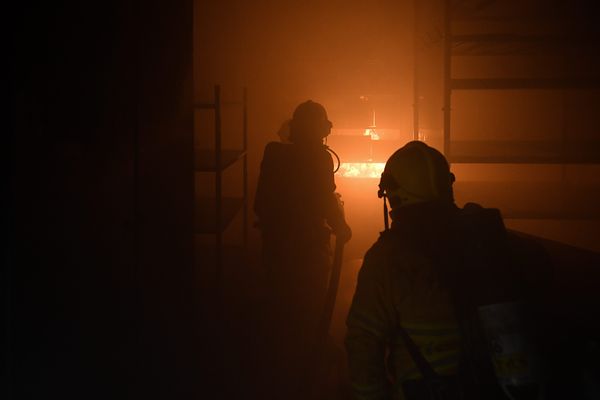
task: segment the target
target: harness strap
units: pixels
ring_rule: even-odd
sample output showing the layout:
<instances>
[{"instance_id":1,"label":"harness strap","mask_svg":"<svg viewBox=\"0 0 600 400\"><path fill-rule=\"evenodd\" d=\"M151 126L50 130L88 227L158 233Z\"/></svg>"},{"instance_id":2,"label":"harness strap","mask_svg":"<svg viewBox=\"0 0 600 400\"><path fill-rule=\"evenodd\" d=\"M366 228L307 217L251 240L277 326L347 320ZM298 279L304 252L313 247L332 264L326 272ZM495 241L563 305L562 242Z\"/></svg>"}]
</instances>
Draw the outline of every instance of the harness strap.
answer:
<instances>
[{"instance_id":1,"label":"harness strap","mask_svg":"<svg viewBox=\"0 0 600 400\"><path fill-rule=\"evenodd\" d=\"M420 372L424 378L422 382L426 385L427 391L431 400L444 400L457 398L454 393L459 393L458 389L457 382L451 378L440 376L431 366L422 354L418 347L402 326L398 326L398 332L404 341L408 351ZM455 389L451 389L454 385Z\"/></svg>"},{"instance_id":2,"label":"harness strap","mask_svg":"<svg viewBox=\"0 0 600 400\"><path fill-rule=\"evenodd\" d=\"M439 379L440 375L433 369L429 363L422 354L416 344L408 334L402 326L398 326L398 331L404 342L411 357L415 363L418 369L421 374L427 381Z\"/></svg>"}]
</instances>

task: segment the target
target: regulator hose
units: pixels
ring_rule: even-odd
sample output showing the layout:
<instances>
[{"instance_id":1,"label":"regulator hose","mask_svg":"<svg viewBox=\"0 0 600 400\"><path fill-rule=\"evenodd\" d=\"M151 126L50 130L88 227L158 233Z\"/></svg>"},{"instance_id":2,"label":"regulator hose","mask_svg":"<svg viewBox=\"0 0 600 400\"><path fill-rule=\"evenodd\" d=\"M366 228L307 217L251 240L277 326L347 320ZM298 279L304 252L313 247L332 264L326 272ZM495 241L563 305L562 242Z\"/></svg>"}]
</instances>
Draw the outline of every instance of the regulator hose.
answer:
<instances>
[{"instance_id":1,"label":"regulator hose","mask_svg":"<svg viewBox=\"0 0 600 400\"><path fill-rule=\"evenodd\" d=\"M341 163L340 159L337 153L328 146L326 145L324 145L327 151L331 153L336 159L337 163L337 165L333 172L334 174L340 169Z\"/></svg>"}]
</instances>

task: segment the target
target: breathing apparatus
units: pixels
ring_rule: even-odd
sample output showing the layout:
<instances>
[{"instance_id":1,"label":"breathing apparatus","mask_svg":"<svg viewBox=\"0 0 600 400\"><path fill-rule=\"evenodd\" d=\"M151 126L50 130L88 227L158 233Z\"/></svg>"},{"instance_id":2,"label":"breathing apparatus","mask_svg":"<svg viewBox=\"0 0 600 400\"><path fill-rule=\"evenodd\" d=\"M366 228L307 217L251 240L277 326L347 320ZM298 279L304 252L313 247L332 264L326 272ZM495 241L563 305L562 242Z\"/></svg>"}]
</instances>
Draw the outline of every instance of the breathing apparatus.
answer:
<instances>
[{"instance_id":1,"label":"breathing apparatus","mask_svg":"<svg viewBox=\"0 0 600 400\"><path fill-rule=\"evenodd\" d=\"M452 185L455 180L454 175L450 172L448 162L440 152L420 141L411 141L394 153L387 161L379 184L378 197L384 199L384 216L385 230L389 230L389 222L388 201L391 208L404 207L420 203L434 201L453 202Z\"/></svg>"}]
</instances>

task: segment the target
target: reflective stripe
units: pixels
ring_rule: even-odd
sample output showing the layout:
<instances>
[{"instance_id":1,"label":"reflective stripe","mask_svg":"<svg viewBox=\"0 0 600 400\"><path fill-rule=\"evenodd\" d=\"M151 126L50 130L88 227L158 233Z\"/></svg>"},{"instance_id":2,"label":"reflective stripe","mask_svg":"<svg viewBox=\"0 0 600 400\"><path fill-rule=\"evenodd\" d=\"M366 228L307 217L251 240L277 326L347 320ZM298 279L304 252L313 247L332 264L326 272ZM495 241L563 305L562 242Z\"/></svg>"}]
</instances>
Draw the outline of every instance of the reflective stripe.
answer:
<instances>
[{"instance_id":1,"label":"reflective stripe","mask_svg":"<svg viewBox=\"0 0 600 400\"><path fill-rule=\"evenodd\" d=\"M418 347L421 353L436 372L442 375L455 373L459 363L460 345L460 334L457 324L453 323L422 323L406 322L402 325ZM422 375L412 359L406 350L403 341L397 341L398 350L396 350L393 363L395 364L398 378L397 385L408 379L421 379Z\"/></svg>"},{"instance_id":2,"label":"reflective stripe","mask_svg":"<svg viewBox=\"0 0 600 400\"><path fill-rule=\"evenodd\" d=\"M434 361L428 360L428 361L432 368L437 372L443 374L443 369L448 369L447 367L458 367L459 358L459 354L454 354ZM418 379L423 377L417 367L413 367L404 372L404 373L398 380L399 384L408 379Z\"/></svg>"},{"instance_id":3,"label":"reflective stripe","mask_svg":"<svg viewBox=\"0 0 600 400\"><path fill-rule=\"evenodd\" d=\"M429 361L434 360L445 354L458 352L460 344L459 345L460 338L458 329L422 329L408 328L406 330L421 352Z\"/></svg>"},{"instance_id":4,"label":"reflective stripe","mask_svg":"<svg viewBox=\"0 0 600 400\"><path fill-rule=\"evenodd\" d=\"M403 320L402 325L407 331L412 330L419 330L436 332L441 331L449 331L458 330L458 325L455 321L439 322L435 322L431 321L423 322L409 321Z\"/></svg>"},{"instance_id":5,"label":"reflective stripe","mask_svg":"<svg viewBox=\"0 0 600 400\"><path fill-rule=\"evenodd\" d=\"M411 328L405 328L405 330L409 335L414 336L458 336L459 332L458 333L458 328L438 329L433 329Z\"/></svg>"}]
</instances>

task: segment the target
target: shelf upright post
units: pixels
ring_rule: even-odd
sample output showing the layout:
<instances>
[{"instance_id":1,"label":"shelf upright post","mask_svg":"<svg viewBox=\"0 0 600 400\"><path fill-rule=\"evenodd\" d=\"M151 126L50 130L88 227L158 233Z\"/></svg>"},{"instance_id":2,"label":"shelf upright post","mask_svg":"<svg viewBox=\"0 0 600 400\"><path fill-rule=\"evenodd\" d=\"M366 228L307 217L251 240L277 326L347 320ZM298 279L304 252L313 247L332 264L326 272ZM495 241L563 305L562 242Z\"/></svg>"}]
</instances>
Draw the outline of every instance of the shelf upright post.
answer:
<instances>
[{"instance_id":1,"label":"shelf upright post","mask_svg":"<svg viewBox=\"0 0 600 400\"><path fill-rule=\"evenodd\" d=\"M248 156L247 151L248 147L247 126L247 89L245 86L243 89L243 150L244 154L243 163L243 241L244 249L247 250L248 246L248 173Z\"/></svg>"},{"instance_id":2,"label":"shelf upright post","mask_svg":"<svg viewBox=\"0 0 600 400\"><path fill-rule=\"evenodd\" d=\"M223 223L222 218L222 166L221 119L221 95L220 86L216 85L214 89L215 105L215 177L215 209L216 253L216 275L217 285L220 285L222 276L223 262L222 258L223 236L222 227Z\"/></svg>"},{"instance_id":3,"label":"shelf upright post","mask_svg":"<svg viewBox=\"0 0 600 400\"><path fill-rule=\"evenodd\" d=\"M443 144L444 154L448 159L450 156L451 118L451 104L452 78L451 70L452 44L451 20L452 12L451 6L452 4L451 0L444 0L444 27L443 50L443 65L444 73L443 92Z\"/></svg>"},{"instance_id":4,"label":"shelf upright post","mask_svg":"<svg viewBox=\"0 0 600 400\"><path fill-rule=\"evenodd\" d=\"M419 140L419 109L420 105L419 100L419 65L418 61L419 57L418 45L419 41L419 29L418 20L419 16L418 9L418 1L413 1L414 12L413 25L413 140Z\"/></svg>"}]
</instances>

